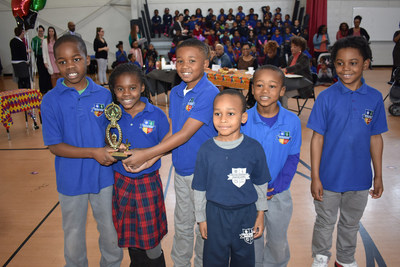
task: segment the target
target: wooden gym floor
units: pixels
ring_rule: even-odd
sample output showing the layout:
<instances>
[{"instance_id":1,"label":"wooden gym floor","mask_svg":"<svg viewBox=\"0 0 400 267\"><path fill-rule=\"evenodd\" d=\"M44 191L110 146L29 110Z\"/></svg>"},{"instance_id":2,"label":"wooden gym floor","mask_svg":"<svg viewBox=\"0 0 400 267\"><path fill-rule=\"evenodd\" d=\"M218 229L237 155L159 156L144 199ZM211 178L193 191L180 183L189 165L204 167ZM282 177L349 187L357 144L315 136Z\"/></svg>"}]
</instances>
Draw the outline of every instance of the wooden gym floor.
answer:
<instances>
[{"instance_id":1,"label":"wooden gym floor","mask_svg":"<svg viewBox=\"0 0 400 267\"><path fill-rule=\"evenodd\" d=\"M0 265L14 267L25 266L40 267L64 265L63 250L63 235L54 168L54 157L43 144L41 126L39 130L33 130L30 118L29 127L25 128L24 113L12 114L14 123L10 130L11 140L8 140L5 128L0 130ZM356 255L359 266L400 266L399 248L400 244L400 155L400 117L393 117L387 113L389 131L383 135L384 142L383 173L385 190L381 199L375 200L370 199L361 222ZM311 242L313 225L315 217L314 207L309 189L310 163L309 145L312 132L306 126L310 110L304 110L301 116L303 139L299 166L291 187L294 206L294 210L288 234L291 251L289 266L310 266L312 262L311 253ZM169 228L169 232L163 240L162 245L166 258L167 266L172 266L170 254L174 232L173 221L173 213L175 202L173 172L170 155L162 158L162 166L160 171L164 186ZM87 226L87 247L90 266L98 266L100 255L97 242L98 236L96 224L90 211ZM380 90L383 96L387 95L390 87L387 83L390 76L390 68L375 68L364 73L368 84ZM0 77L0 90L12 90L18 88L10 77ZM157 101L160 107L166 112L165 95L159 95ZM129 257L126 249L122 266L129 266ZM329 266L333 266L335 257L335 249L333 245L333 255ZM316 87L316 95L327 87ZM291 99L288 107L295 107L295 102ZM385 103L386 110L390 103L388 98ZM313 101L306 105L312 107Z\"/></svg>"}]
</instances>

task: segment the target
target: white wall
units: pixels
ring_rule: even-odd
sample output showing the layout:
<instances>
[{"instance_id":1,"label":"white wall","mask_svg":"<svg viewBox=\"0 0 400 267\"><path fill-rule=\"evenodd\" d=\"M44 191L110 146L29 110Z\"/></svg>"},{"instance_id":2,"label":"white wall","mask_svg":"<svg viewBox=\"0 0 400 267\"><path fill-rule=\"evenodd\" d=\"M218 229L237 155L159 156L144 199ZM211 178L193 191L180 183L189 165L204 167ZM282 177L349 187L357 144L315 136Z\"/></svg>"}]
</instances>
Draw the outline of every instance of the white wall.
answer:
<instances>
[{"instance_id":1,"label":"white wall","mask_svg":"<svg viewBox=\"0 0 400 267\"><path fill-rule=\"evenodd\" d=\"M130 31L131 7L130 8L131 0L92 0L88 1L76 0L54 0L48 1L44 9L39 12L36 24L41 24L47 29L48 26L54 26L59 37L67 30L67 25L68 21L73 21L76 25L76 31L81 34L86 43L89 55L94 55L93 46L93 42L96 32L96 27L103 27L105 32L105 38L110 48L109 57L109 66L115 59L115 46L119 40L123 40L125 50L130 50L128 38ZM4 73L12 73L11 58L9 42L14 36L13 30L16 26L15 20L12 14L10 0L0 0L0 55ZM36 35L36 30L28 30L28 36L30 40Z\"/></svg>"},{"instance_id":2,"label":"white wall","mask_svg":"<svg viewBox=\"0 0 400 267\"><path fill-rule=\"evenodd\" d=\"M39 12L37 22L45 26L55 26L58 34L66 30L67 22L71 20L76 23L77 32L81 33L88 47L89 54L94 54L92 45L95 34L95 28L99 26L105 29L105 37L110 47L109 64L114 60L115 44L120 40L124 41L125 50L129 50L128 37L130 29L129 20L137 14L136 5L141 1L135 0L51 0L47 2L45 8ZM228 0L147 0L151 16L155 8L159 9L161 16L165 7L169 7L171 14L177 9L182 12L187 7L192 14L197 7L201 7L203 15L207 14L208 8L213 8L216 15L221 7L227 10L232 7L236 13L239 5L243 6L246 14L250 7L254 8L256 13L261 14L261 6L268 4L272 10L279 6L284 14L293 14L294 0L252 0L248 1ZM338 27L341 22L346 22L351 26L353 19L353 7L364 7L368 6L385 7L400 7L400 0L394 0L387 1L381 0L366 0L362 1L348 0L328 0L328 33L334 42ZM14 37L13 30L16 25L11 9L11 0L0 0L0 57L5 73L12 73L10 58L9 40ZM372 46L375 65L392 65L391 54L394 46L394 42L371 42ZM35 31L29 30L29 39L36 35ZM306 0L300 0L301 4L305 6ZM134 5L134 9L131 9L131 1Z\"/></svg>"}]
</instances>

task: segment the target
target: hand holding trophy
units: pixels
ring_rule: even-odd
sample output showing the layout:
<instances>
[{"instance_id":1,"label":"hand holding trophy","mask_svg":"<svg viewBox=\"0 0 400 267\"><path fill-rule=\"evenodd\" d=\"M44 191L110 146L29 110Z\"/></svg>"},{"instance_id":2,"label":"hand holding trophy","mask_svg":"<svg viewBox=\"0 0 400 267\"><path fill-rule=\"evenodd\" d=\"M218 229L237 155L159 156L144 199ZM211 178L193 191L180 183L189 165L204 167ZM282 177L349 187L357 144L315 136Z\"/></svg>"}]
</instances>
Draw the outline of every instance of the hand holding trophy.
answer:
<instances>
[{"instance_id":1,"label":"hand holding trophy","mask_svg":"<svg viewBox=\"0 0 400 267\"><path fill-rule=\"evenodd\" d=\"M122 143L122 132L120 127L117 122L122 116L122 111L120 107L116 104L112 102L112 103L106 106L105 111L105 116L110 122L106 129L106 138L111 148L118 149L118 151L110 153L115 159L120 160L125 159L131 155L126 153L131 145L127 139L125 144ZM116 128L118 132L118 137L115 133L111 133L112 128ZM120 148L122 144L124 148Z\"/></svg>"}]
</instances>

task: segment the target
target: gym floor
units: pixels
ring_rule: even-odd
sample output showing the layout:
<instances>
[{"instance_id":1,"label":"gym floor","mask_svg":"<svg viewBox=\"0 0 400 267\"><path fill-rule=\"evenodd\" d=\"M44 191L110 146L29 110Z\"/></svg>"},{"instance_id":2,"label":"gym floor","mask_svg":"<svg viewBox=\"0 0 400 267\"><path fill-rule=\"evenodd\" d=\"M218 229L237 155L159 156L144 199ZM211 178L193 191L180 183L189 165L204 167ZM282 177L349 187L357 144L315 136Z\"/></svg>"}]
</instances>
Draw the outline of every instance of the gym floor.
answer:
<instances>
[{"instance_id":1,"label":"gym floor","mask_svg":"<svg viewBox=\"0 0 400 267\"><path fill-rule=\"evenodd\" d=\"M10 129L11 140L9 140L5 129L0 131L0 261L3 266L30 266L34 267L61 266L65 265L63 253L63 236L60 207L58 203L54 165L54 157L43 143L41 125L39 130L33 130L31 118L26 129L24 113L11 114L14 122ZM383 134L384 143L383 166L384 192L382 198L376 200L370 199L361 222L360 233L358 239L356 258L359 266L400 266L399 248L400 244L400 162L398 154L400 150L400 117L393 117L387 112L389 131ZM299 165L291 187L294 209L288 235L291 252L291 259L288 266L312 266L311 245L312 231L315 218L314 206L310 192L310 142L312 131L305 127L311 110L305 109L300 115L303 139ZM175 200L173 173L170 155L163 157L160 172L163 182L169 232L161 243L165 254L167 266L173 266L170 256L174 231L173 215ZM87 219L87 246L89 265L98 267L100 258L97 227L90 210ZM385 98L391 86L387 84L390 76L391 68L375 68L366 71L364 76L368 84L380 91ZM17 85L13 82L11 77L0 77L0 91L17 89ZM157 95L157 105L168 114L165 95ZM129 257L126 249L122 266L129 266ZM289 99L289 108L296 108L295 100ZM335 246L333 244L331 265L332 267L335 257ZM318 86L316 90L316 95L327 87ZM385 102L386 111L391 102L388 98ZM311 108L313 104L312 99L306 106Z\"/></svg>"}]
</instances>

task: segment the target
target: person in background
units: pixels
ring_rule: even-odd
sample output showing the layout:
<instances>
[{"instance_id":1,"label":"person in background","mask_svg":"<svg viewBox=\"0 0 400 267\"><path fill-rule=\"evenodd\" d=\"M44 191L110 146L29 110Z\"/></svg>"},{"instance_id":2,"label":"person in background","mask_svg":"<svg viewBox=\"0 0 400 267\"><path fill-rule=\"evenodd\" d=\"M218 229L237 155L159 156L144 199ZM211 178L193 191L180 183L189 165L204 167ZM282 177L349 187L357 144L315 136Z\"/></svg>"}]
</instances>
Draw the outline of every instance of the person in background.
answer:
<instances>
[{"instance_id":1,"label":"person in background","mask_svg":"<svg viewBox=\"0 0 400 267\"><path fill-rule=\"evenodd\" d=\"M291 40L291 49L292 55L289 59L288 63L288 67L282 69L285 74L297 74L302 76L310 81L313 81L312 75L310 69L310 60L308 56L304 52L306 49L307 44L304 38L295 36ZM281 99L281 103L284 108L288 109L288 99L295 96L299 95L304 97L309 96L312 91L313 85L303 88L299 88L294 90L286 91L284 96Z\"/></svg>"},{"instance_id":2,"label":"person in background","mask_svg":"<svg viewBox=\"0 0 400 267\"><path fill-rule=\"evenodd\" d=\"M124 50L123 45L123 41L119 41L117 45L116 46L117 49L116 54L116 65L122 64L123 63L127 63L129 60L127 55L125 51Z\"/></svg>"},{"instance_id":3,"label":"person in background","mask_svg":"<svg viewBox=\"0 0 400 267\"><path fill-rule=\"evenodd\" d=\"M169 30L172 24L172 21L173 19L171 14L169 14L169 8L165 8L163 18L163 30L164 36L169 36Z\"/></svg>"},{"instance_id":4,"label":"person in background","mask_svg":"<svg viewBox=\"0 0 400 267\"><path fill-rule=\"evenodd\" d=\"M10 41L11 58L11 62L13 67L14 75L18 80L18 89L25 88L30 88L31 86L30 82L29 65L29 55L30 49L28 49L25 43L25 30L21 27L16 27L14 30L15 37Z\"/></svg>"},{"instance_id":5,"label":"person in background","mask_svg":"<svg viewBox=\"0 0 400 267\"><path fill-rule=\"evenodd\" d=\"M317 32L314 36L313 38L314 50L314 58L318 60L319 55L322 53L327 53L328 51L328 46L330 43L329 36L327 32L327 28L326 25L320 25Z\"/></svg>"},{"instance_id":6,"label":"person in background","mask_svg":"<svg viewBox=\"0 0 400 267\"><path fill-rule=\"evenodd\" d=\"M132 44L131 42L131 47L132 47L130 51L129 50L129 54L135 54L136 58L136 59L139 63L141 68L143 65L143 57L141 48L140 48L137 40L133 40Z\"/></svg>"},{"instance_id":7,"label":"person in background","mask_svg":"<svg viewBox=\"0 0 400 267\"><path fill-rule=\"evenodd\" d=\"M48 26L48 32L46 40L42 43L42 47L43 57L44 63L51 77L51 82L53 87L57 86L56 85L57 80L60 76L60 72L56 63L55 58L54 51L53 47L57 39L57 35L56 31L54 27L50 26L49 28Z\"/></svg>"},{"instance_id":8,"label":"person in background","mask_svg":"<svg viewBox=\"0 0 400 267\"><path fill-rule=\"evenodd\" d=\"M45 28L41 25L40 24L37 28L38 35L33 38L31 42L31 47L35 55L36 62L38 74L39 76L39 85L40 91L43 95L52 89L51 78L45 66L43 59L42 45L43 39L44 41L46 37L44 34Z\"/></svg>"},{"instance_id":9,"label":"person in background","mask_svg":"<svg viewBox=\"0 0 400 267\"><path fill-rule=\"evenodd\" d=\"M74 35L79 37L82 38L82 36L78 33L76 31L76 27L74 22L70 21L69 21L67 25L68 29L68 31L64 34L67 35Z\"/></svg>"},{"instance_id":10,"label":"person in background","mask_svg":"<svg viewBox=\"0 0 400 267\"><path fill-rule=\"evenodd\" d=\"M339 29L336 35L336 40L342 39L343 38L349 35L349 27L347 23L346 22L342 22L339 27Z\"/></svg>"},{"instance_id":11,"label":"person in background","mask_svg":"<svg viewBox=\"0 0 400 267\"><path fill-rule=\"evenodd\" d=\"M256 68L257 70L258 65L257 60L255 57L250 54L250 48L251 50L249 43L243 43L241 49L242 55L240 56L238 60L237 69L242 70L248 70L249 67L253 67L255 71Z\"/></svg>"},{"instance_id":12,"label":"person in background","mask_svg":"<svg viewBox=\"0 0 400 267\"><path fill-rule=\"evenodd\" d=\"M214 51L211 52L211 65L213 64L221 66L221 68L227 67L228 68L233 68L231 60L228 55L224 52L224 48L223 45L219 44L217 44Z\"/></svg>"},{"instance_id":13,"label":"person in background","mask_svg":"<svg viewBox=\"0 0 400 267\"><path fill-rule=\"evenodd\" d=\"M393 73L396 68L400 67L400 30L399 30L395 32L393 36L393 41L395 44L395 48L394 46L392 54L393 58L393 65L391 78L389 82L389 83L393 83L394 81ZM400 22L399 24L399 29L400 27Z\"/></svg>"},{"instance_id":14,"label":"person in background","mask_svg":"<svg viewBox=\"0 0 400 267\"><path fill-rule=\"evenodd\" d=\"M135 54L129 54L128 56L128 60L129 60L128 62L129 64L133 64L137 66L139 68L141 68L140 64L136 59L136 58Z\"/></svg>"},{"instance_id":15,"label":"person in background","mask_svg":"<svg viewBox=\"0 0 400 267\"><path fill-rule=\"evenodd\" d=\"M348 35L351 36L360 36L364 37L367 41L368 42L370 38L369 34L368 33L364 28L360 27L361 22L362 18L362 17L358 15L354 17L354 27L350 29L349 30Z\"/></svg>"},{"instance_id":16,"label":"person in background","mask_svg":"<svg viewBox=\"0 0 400 267\"><path fill-rule=\"evenodd\" d=\"M154 15L151 20L152 21L151 28L151 37L154 38L156 33L158 33L158 37L160 38L161 37L162 27L162 21L160 15L159 17L159 13L158 9L155 9L154 11Z\"/></svg>"},{"instance_id":17,"label":"person in background","mask_svg":"<svg viewBox=\"0 0 400 267\"><path fill-rule=\"evenodd\" d=\"M277 67L281 67L281 61L279 56L278 51L279 46L278 46L277 42L273 41L268 41L264 48L265 50L265 58L264 65L273 65Z\"/></svg>"},{"instance_id":18,"label":"person in background","mask_svg":"<svg viewBox=\"0 0 400 267\"><path fill-rule=\"evenodd\" d=\"M96 38L94 39L93 48L95 52L95 57L97 62L98 70L98 80L101 86L103 86L108 85L107 76L107 66L108 60L107 62L109 48L104 38L104 29L100 27L96 27Z\"/></svg>"}]
</instances>

